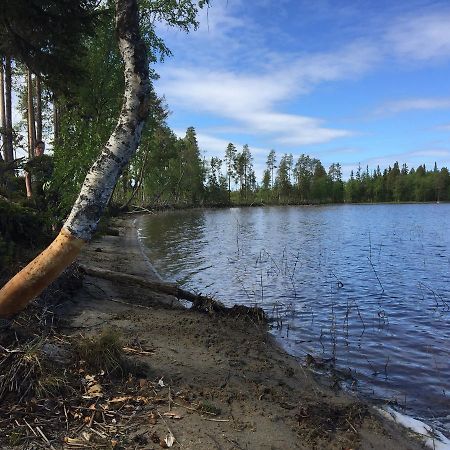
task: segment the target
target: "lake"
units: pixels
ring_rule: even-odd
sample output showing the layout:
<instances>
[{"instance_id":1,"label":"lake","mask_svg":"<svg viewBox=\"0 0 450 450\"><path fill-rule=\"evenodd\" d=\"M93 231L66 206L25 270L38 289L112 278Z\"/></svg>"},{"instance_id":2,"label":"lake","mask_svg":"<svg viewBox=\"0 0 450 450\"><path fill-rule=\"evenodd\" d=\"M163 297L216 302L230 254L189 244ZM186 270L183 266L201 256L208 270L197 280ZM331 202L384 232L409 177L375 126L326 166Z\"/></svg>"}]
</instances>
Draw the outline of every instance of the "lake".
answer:
<instances>
[{"instance_id":1,"label":"lake","mask_svg":"<svg viewBox=\"0 0 450 450\"><path fill-rule=\"evenodd\" d=\"M424 418L446 433L450 434L450 204L381 204L369 205L301 206L180 211L160 213L140 218L141 236L149 258L163 279L177 282L189 290L211 295L229 305L239 303L262 306L274 321L272 330L287 351L301 358L309 354L317 361L338 370L345 386L367 396L389 400L416 417Z\"/></svg>"}]
</instances>

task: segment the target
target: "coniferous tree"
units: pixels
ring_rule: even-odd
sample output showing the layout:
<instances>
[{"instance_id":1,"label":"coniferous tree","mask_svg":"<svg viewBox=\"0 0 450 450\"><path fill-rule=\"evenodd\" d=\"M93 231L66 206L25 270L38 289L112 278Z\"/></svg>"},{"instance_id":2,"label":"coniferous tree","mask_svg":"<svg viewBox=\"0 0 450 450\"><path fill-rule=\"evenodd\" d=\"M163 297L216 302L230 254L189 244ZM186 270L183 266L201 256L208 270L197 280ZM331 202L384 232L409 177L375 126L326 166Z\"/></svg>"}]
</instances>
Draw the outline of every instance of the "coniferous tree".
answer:
<instances>
[{"instance_id":1,"label":"coniferous tree","mask_svg":"<svg viewBox=\"0 0 450 450\"><path fill-rule=\"evenodd\" d=\"M204 169L200 155L200 151L197 140L196 132L194 127L189 127L186 132L186 134L182 141L182 162L183 192L182 194L186 201L191 204L198 204L201 202L203 195Z\"/></svg>"},{"instance_id":2,"label":"coniferous tree","mask_svg":"<svg viewBox=\"0 0 450 450\"><path fill-rule=\"evenodd\" d=\"M249 178L252 170L254 169L252 163L253 159L248 143L243 146L242 154L241 155L243 168L244 190L244 194L246 201L248 198L248 194L251 187Z\"/></svg>"},{"instance_id":3,"label":"coniferous tree","mask_svg":"<svg viewBox=\"0 0 450 450\"><path fill-rule=\"evenodd\" d=\"M314 160L309 157L308 155L302 154L298 159L295 165L294 172L294 176L296 181L297 187L300 197L301 202L305 202L309 200L310 191L314 165Z\"/></svg>"},{"instance_id":4,"label":"coniferous tree","mask_svg":"<svg viewBox=\"0 0 450 450\"><path fill-rule=\"evenodd\" d=\"M344 185L342 179L342 171L340 163L332 163L329 168L328 172L328 176L331 182L332 186L332 190L331 195L333 203L340 203L344 201Z\"/></svg>"},{"instance_id":5,"label":"coniferous tree","mask_svg":"<svg viewBox=\"0 0 450 450\"><path fill-rule=\"evenodd\" d=\"M273 190L274 184L274 170L276 167L276 155L275 150L271 149L269 153L266 163L270 176L270 186Z\"/></svg>"},{"instance_id":6,"label":"coniferous tree","mask_svg":"<svg viewBox=\"0 0 450 450\"><path fill-rule=\"evenodd\" d=\"M0 54L11 57L24 63L33 73L42 75L47 85L56 87L60 91L66 92L71 80L79 81L83 70L76 55L80 55L85 52L84 39L87 35L93 35L95 30L98 2L94 0L42 0L37 4L28 0L2 0L0 11Z\"/></svg>"},{"instance_id":7,"label":"coniferous tree","mask_svg":"<svg viewBox=\"0 0 450 450\"><path fill-rule=\"evenodd\" d=\"M276 176L275 185L278 193L278 197L281 202L289 201L291 190L292 185L290 179L290 169L292 162L292 155L284 154L280 160L278 167Z\"/></svg>"},{"instance_id":8,"label":"coniferous tree","mask_svg":"<svg viewBox=\"0 0 450 450\"><path fill-rule=\"evenodd\" d=\"M229 201L231 201L231 179L236 177L235 172L236 160L237 150L233 143L229 143L226 150L225 155L226 170L227 170L228 185Z\"/></svg>"},{"instance_id":9,"label":"coniferous tree","mask_svg":"<svg viewBox=\"0 0 450 450\"><path fill-rule=\"evenodd\" d=\"M313 201L321 203L327 201L329 197L329 186L327 174L322 164L319 160L315 160L315 165L312 179L311 188L311 196Z\"/></svg>"}]
</instances>

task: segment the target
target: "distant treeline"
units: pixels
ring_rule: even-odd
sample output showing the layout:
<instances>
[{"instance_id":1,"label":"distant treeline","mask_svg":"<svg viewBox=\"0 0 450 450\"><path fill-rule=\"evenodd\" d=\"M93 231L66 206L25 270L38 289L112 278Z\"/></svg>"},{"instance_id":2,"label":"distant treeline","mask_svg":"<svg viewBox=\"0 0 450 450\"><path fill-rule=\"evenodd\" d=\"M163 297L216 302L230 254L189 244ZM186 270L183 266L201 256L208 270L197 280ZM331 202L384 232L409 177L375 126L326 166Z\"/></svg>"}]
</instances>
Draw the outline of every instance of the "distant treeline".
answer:
<instances>
[{"instance_id":1,"label":"distant treeline","mask_svg":"<svg viewBox=\"0 0 450 450\"><path fill-rule=\"evenodd\" d=\"M292 155L284 154L277 163L275 151L271 150L268 156L264 173L261 183L257 183L253 167L253 159L249 148L246 144L240 153L233 144L228 144L223 161L213 157L205 169L207 174L205 189L206 201L213 203L221 203L228 197L230 203L244 204L249 203L294 204L360 202L429 202L450 200L450 175L447 167L439 168L435 164L433 170L427 170L425 165L409 169L405 163L401 167L397 162L382 171L379 166L371 172L368 166L363 170L360 166L352 172L348 181L343 181L341 165L337 163L331 164L327 172L319 160L303 154L295 161Z\"/></svg>"}]
</instances>

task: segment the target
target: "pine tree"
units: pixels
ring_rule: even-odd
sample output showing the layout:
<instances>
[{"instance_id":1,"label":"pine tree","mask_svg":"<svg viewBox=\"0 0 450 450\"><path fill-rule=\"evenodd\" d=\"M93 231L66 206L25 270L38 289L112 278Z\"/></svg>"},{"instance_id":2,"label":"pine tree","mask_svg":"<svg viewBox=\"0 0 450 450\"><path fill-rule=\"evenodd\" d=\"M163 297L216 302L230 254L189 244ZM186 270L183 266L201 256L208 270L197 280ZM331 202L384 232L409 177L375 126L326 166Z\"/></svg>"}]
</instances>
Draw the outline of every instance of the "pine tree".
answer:
<instances>
[{"instance_id":1,"label":"pine tree","mask_svg":"<svg viewBox=\"0 0 450 450\"><path fill-rule=\"evenodd\" d=\"M57 88L57 90L66 92L71 81L79 81L84 69L78 64L80 58L74 57L85 53L84 40L87 35L94 35L97 15L96 7L99 3L95 0L41 0L37 4L28 0L3 0L0 9L0 55L9 56L24 63L33 73L42 75L46 84Z\"/></svg>"},{"instance_id":2,"label":"pine tree","mask_svg":"<svg viewBox=\"0 0 450 450\"><path fill-rule=\"evenodd\" d=\"M229 200L231 203L231 179L236 177L235 171L237 150L233 143L229 143L226 150L225 155L225 159L228 181L228 190Z\"/></svg>"},{"instance_id":3,"label":"pine tree","mask_svg":"<svg viewBox=\"0 0 450 450\"><path fill-rule=\"evenodd\" d=\"M273 190L274 184L274 170L276 167L276 157L275 150L271 149L269 153L266 163L268 169L270 174L270 186Z\"/></svg>"}]
</instances>

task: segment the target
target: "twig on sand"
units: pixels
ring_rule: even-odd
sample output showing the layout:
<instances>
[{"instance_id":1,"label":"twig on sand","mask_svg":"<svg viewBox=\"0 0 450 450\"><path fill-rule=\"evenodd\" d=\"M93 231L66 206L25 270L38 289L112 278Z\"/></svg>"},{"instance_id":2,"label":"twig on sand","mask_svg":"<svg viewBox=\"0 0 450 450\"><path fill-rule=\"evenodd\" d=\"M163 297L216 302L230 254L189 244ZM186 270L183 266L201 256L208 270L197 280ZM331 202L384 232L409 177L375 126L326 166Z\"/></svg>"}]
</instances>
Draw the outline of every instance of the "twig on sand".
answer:
<instances>
[{"instance_id":1,"label":"twig on sand","mask_svg":"<svg viewBox=\"0 0 450 450\"><path fill-rule=\"evenodd\" d=\"M205 420L215 422L229 422L232 420L228 419L219 419L209 418L202 416L201 416L203 420Z\"/></svg>"},{"instance_id":2,"label":"twig on sand","mask_svg":"<svg viewBox=\"0 0 450 450\"><path fill-rule=\"evenodd\" d=\"M174 440L181 446L179 447L183 447L183 446L177 439L174 434L169 427L166 420L164 418L158 410L157 411L156 409L157 413L164 423L170 435L173 436Z\"/></svg>"},{"instance_id":3,"label":"twig on sand","mask_svg":"<svg viewBox=\"0 0 450 450\"><path fill-rule=\"evenodd\" d=\"M357 430L355 428L346 417L345 419L346 421L350 426L355 433L358 434Z\"/></svg>"}]
</instances>

